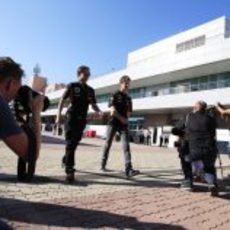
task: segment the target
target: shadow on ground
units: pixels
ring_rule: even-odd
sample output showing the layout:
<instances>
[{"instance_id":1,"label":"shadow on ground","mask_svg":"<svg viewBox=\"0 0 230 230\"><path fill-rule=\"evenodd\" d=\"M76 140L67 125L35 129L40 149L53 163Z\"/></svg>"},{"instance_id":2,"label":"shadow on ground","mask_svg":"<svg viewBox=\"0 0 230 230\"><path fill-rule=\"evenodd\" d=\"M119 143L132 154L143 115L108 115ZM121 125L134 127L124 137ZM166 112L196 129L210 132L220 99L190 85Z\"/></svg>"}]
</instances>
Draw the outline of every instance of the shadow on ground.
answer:
<instances>
[{"instance_id":1,"label":"shadow on ground","mask_svg":"<svg viewBox=\"0 0 230 230\"><path fill-rule=\"evenodd\" d=\"M181 180L177 179L168 179L161 177L170 174L175 175L180 173L176 170L168 171L162 171L162 175L158 170L155 175L153 171L148 171L148 173L142 173L137 177L135 177L128 179L125 177L123 172L119 171L111 171L108 173L101 173L88 171L78 170L76 172L76 181L71 185L80 186L88 186L92 184L120 186L141 187L178 187ZM66 184L65 179L65 175L61 176L51 176L53 177L46 176L36 175L30 183L33 185L50 183L57 184ZM17 181L16 175L4 174L0 174L0 181L7 183L22 183Z\"/></svg>"},{"instance_id":2,"label":"shadow on ground","mask_svg":"<svg viewBox=\"0 0 230 230\"><path fill-rule=\"evenodd\" d=\"M127 186L131 188L143 187L148 188L158 187L160 188L164 187L179 188L181 179L174 179L173 176L180 175L180 170L165 170L145 171L138 176L131 179L126 179L123 175L123 173L118 171L111 171L108 173L101 173L86 171L78 170L76 173L76 181L70 185L73 186L78 186L85 187L89 186L93 184L99 185L114 186ZM67 184L65 181L65 176L55 176L51 177L47 176L41 176L37 175L30 184L35 186L39 184ZM219 181L220 189L220 193L219 198L230 200L230 178L229 176ZM19 183L15 175L0 174L0 181L7 183ZM195 183L194 192L208 192L207 184Z\"/></svg>"},{"instance_id":3,"label":"shadow on ground","mask_svg":"<svg viewBox=\"0 0 230 230\"><path fill-rule=\"evenodd\" d=\"M0 220L0 230L14 230L4 222ZM1 214L0 217L1 219Z\"/></svg>"},{"instance_id":4,"label":"shadow on ground","mask_svg":"<svg viewBox=\"0 0 230 230\"><path fill-rule=\"evenodd\" d=\"M102 211L85 209L74 207L69 207L62 205L37 202L30 202L18 200L16 199L0 198L0 209L2 205L6 210L5 214L0 212L0 218L6 219L10 221L14 221L31 224L60 227L80 227L89 229L109 227L120 229L156 229L163 230L161 229L178 230L184 230L185 228L176 225L172 225L159 223L154 223L140 222L137 218L130 216L121 215L113 213Z\"/></svg>"},{"instance_id":5,"label":"shadow on ground","mask_svg":"<svg viewBox=\"0 0 230 230\"><path fill-rule=\"evenodd\" d=\"M67 142L63 139L56 137L52 136L42 135L42 143L45 144L54 144L65 145L66 143ZM102 147L99 145L91 144L82 142L80 142L79 145L93 147Z\"/></svg>"}]
</instances>

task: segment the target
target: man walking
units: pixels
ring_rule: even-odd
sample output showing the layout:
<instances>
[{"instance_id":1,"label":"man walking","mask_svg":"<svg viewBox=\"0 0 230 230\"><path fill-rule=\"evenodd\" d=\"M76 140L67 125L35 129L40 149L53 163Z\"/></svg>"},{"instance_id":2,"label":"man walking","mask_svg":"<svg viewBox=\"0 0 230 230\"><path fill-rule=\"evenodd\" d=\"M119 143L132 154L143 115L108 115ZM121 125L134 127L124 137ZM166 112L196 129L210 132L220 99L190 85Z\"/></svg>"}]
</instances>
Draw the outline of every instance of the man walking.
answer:
<instances>
[{"instance_id":1,"label":"man walking","mask_svg":"<svg viewBox=\"0 0 230 230\"><path fill-rule=\"evenodd\" d=\"M89 104L91 104L93 110L102 116L102 113L98 107L96 101L94 89L87 85L87 82L90 76L90 68L86 66L80 66L77 70L77 75L78 81L69 84L62 97L59 103L57 116L56 123L58 128L61 120L61 112L63 108L65 102L68 98L70 100L70 104L67 111L66 115L65 124L65 131L66 145L65 154L63 158L63 164L65 165L66 179L69 183L74 181L74 176L75 168L74 170L75 161L74 157L76 149L82 137L84 129L85 129L87 121L87 115Z\"/></svg>"},{"instance_id":2,"label":"man walking","mask_svg":"<svg viewBox=\"0 0 230 230\"><path fill-rule=\"evenodd\" d=\"M108 124L107 137L103 153L101 165L101 170L106 172L106 166L110 149L112 144L113 139L117 131L120 133L124 155L125 161L125 173L126 177L131 177L136 175L140 173L138 170L134 170L132 166L131 157L130 147L129 142L128 119L132 111L132 102L131 98L128 94L128 92L131 80L127 75L121 77L120 82L120 89L114 94L112 96L109 103L109 107L111 108L111 118Z\"/></svg>"}]
</instances>

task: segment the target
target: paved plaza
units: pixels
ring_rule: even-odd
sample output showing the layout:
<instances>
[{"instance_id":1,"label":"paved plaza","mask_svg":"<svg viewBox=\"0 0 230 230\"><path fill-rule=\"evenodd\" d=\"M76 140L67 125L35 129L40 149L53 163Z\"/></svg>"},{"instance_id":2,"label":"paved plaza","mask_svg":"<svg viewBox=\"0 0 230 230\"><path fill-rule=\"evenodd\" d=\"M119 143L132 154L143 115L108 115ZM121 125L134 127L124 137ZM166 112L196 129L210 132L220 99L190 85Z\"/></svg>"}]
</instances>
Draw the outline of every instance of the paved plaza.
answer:
<instances>
[{"instance_id":1,"label":"paved plaza","mask_svg":"<svg viewBox=\"0 0 230 230\"><path fill-rule=\"evenodd\" d=\"M88 139L84 138L76 153L76 182L71 185L65 183L64 171L61 167L61 160L64 150L64 141L51 137L45 137L37 169L37 175L33 183L18 183L16 179L16 156L1 142L0 147L0 230L11 229L21 230L34 229L42 230L67 229L157 229L162 230L166 229L179 230L187 229L204 230L216 229L221 230L230 230L230 159L226 156L222 156L224 171L224 181L220 179L221 192L218 198L210 197L206 185L197 184L193 193L180 190L179 184L182 177L176 150L132 144L133 160L135 168L141 170L141 175L127 181L122 172L124 166L120 143L114 143L110 155L108 167L111 171L104 173L100 173L100 159L104 141L97 139ZM220 170L217 171L221 179Z\"/></svg>"}]
</instances>

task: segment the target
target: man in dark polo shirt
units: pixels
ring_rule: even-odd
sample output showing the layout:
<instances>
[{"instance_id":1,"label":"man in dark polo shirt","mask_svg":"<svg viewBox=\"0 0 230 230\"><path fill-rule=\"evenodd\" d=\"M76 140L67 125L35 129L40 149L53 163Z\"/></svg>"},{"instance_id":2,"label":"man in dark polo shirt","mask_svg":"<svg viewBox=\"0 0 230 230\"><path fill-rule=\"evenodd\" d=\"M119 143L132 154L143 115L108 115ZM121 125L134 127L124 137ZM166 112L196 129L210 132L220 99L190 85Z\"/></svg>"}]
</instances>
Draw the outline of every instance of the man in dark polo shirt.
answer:
<instances>
[{"instance_id":1,"label":"man in dark polo shirt","mask_svg":"<svg viewBox=\"0 0 230 230\"><path fill-rule=\"evenodd\" d=\"M112 144L113 139L116 133L119 132L121 136L122 144L125 160L125 171L126 177L130 177L139 174L139 171L133 169L131 159L131 155L129 141L128 118L132 112L132 98L128 95L128 91L130 84L131 79L126 75L121 77L120 82L120 89L116 93L112 95L109 102L109 106L111 109L111 118L108 124L107 137L103 153L101 167L101 171L106 171L106 166L110 149Z\"/></svg>"},{"instance_id":2,"label":"man in dark polo shirt","mask_svg":"<svg viewBox=\"0 0 230 230\"><path fill-rule=\"evenodd\" d=\"M27 135L19 126L16 121L14 116L11 111L8 104L11 101L15 98L21 86L22 78L24 73L19 64L15 62L9 57L0 57L0 139L4 141L9 148L13 151L20 157L28 161L32 160L29 149L30 144L30 140ZM34 114L36 114L34 117L34 122L37 122L40 117L40 113L42 104L38 101L34 101L31 105L31 110L32 108Z\"/></svg>"},{"instance_id":3,"label":"man in dark polo shirt","mask_svg":"<svg viewBox=\"0 0 230 230\"><path fill-rule=\"evenodd\" d=\"M61 116L61 112L63 108L65 101L68 99L70 102L66 115L65 124L65 130L66 146L65 155L63 158L63 163L65 166L65 170L67 175L66 179L69 183L74 181L74 176L75 168L74 170L75 161L74 159L75 151L82 137L83 132L86 126L87 120L86 121L89 105L91 105L93 110L101 116L102 113L97 105L95 95L94 89L87 85L87 82L90 76L90 71L89 67L85 66L81 66L77 69L77 73L78 81L76 82L70 83L64 93L59 103L57 118L56 120L57 128L60 124Z\"/></svg>"}]
</instances>

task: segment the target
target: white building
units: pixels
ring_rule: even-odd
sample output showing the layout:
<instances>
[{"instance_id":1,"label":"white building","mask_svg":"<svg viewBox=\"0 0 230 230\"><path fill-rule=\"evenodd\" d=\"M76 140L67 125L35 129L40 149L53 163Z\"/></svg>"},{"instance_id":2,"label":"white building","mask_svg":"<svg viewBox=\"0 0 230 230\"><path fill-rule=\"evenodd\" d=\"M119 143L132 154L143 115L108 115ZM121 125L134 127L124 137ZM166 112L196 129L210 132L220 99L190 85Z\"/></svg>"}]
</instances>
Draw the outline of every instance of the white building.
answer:
<instances>
[{"instance_id":1,"label":"white building","mask_svg":"<svg viewBox=\"0 0 230 230\"><path fill-rule=\"evenodd\" d=\"M120 77L125 74L130 76L132 80L132 84L130 94L133 99L134 117L140 117L144 119L144 124L151 127L172 125L188 111L189 111L196 100L205 100L208 104L212 105L219 101L224 104L230 106L230 22L225 16L217 19L162 40L132 52L128 54L127 66L124 69L94 78L88 82L95 89L97 98L100 108L104 111L108 111L108 99L112 92L118 90L118 82ZM42 115L46 116L52 116L56 115L57 103L64 90L59 90L48 95L53 103L51 108Z\"/></svg>"}]
</instances>

